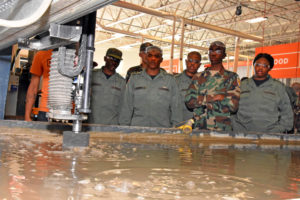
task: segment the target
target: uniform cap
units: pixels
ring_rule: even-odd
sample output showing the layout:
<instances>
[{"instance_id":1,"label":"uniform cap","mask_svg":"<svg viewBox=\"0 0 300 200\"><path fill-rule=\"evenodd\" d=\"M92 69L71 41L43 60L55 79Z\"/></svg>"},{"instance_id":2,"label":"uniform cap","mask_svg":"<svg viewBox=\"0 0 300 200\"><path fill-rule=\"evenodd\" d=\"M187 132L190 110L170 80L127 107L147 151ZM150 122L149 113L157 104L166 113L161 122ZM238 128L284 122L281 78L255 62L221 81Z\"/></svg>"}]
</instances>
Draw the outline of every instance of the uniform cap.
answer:
<instances>
[{"instance_id":1,"label":"uniform cap","mask_svg":"<svg viewBox=\"0 0 300 200\"><path fill-rule=\"evenodd\" d=\"M120 60L122 60L122 52L119 50L115 48L109 48L106 53L106 56L110 56L116 58Z\"/></svg>"},{"instance_id":2,"label":"uniform cap","mask_svg":"<svg viewBox=\"0 0 300 200\"><path fill-rule=\"evenodd\" d=\"M224 43L220 41L215 41L211 43L210 46L214 45L224 48L226 48Z\"/></svg>"},{"instance_id":3,"label":"uniform cap","mask_svg":"<svg viewBox=\"0 0 300 200\"><path fill-rule=\"evenodd\" d=\"M142 43L140 46L140 52L145 52L147 47L152 46L154 45L148 42L144 42L146 43Z\"/></svg>"}]
</instances>

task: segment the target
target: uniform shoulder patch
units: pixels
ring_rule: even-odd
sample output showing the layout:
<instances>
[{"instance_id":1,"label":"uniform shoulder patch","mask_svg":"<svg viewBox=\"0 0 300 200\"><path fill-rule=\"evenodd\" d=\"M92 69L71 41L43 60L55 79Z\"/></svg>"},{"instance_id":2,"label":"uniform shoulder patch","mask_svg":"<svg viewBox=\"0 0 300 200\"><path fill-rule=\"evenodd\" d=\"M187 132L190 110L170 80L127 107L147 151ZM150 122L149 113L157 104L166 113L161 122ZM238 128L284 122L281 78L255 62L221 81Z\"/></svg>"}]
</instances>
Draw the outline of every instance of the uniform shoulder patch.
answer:
<instances>
[{"instance_id":1,"label":"uniform shoulder patch","mask_svg":"<svg viewBox=\"0 0 300 200\"><path fill-rule=\"evenodd\" d=\"M142 71L134 71L130 74L133 75L137 75L142 73Z\"/></svg>"}]
</instances>

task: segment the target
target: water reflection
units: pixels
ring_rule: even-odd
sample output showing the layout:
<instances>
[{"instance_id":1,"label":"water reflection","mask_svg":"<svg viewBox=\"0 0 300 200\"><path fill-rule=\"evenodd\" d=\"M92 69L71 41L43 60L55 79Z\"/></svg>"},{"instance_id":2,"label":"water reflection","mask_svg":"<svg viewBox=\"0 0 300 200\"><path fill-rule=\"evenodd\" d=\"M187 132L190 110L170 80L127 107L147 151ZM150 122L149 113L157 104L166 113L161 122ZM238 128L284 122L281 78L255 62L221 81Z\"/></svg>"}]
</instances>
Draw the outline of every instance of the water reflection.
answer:
<instances>
[{"instance_id":1,"label":"water reflection","mask_svg":"<svg viewBox=\"0 0 300 200\"><path fill-rule=\"evenodd\" d=\"M243 144L214 144L192 143L168 144L137 144L126 142L110 142L97 138L92 139L90 147L84 149L76 148L72 150L61 150L61 140L50 140L46 137L38 139L13 136L5 136L0 136L0 199L75 199L151 199L275 199L284 199L299 198L300 170L300 151L280 146L267 146Z\"/></svg>"}]
</instances>

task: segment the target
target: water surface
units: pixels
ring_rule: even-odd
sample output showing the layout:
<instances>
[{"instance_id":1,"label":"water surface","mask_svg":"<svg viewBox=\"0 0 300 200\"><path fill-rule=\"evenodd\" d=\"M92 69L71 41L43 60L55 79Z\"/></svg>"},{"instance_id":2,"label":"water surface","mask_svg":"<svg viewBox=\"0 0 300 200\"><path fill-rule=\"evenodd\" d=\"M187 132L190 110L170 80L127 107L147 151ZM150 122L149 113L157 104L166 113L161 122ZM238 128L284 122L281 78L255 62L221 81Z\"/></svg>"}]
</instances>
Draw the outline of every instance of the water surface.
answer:
<instances>
[{"instance_id":1,"label":"water surface","mask_svg":"<svg viewBox=\"0 0 300 200\"><path fill-rule=\"evenodd\" d=\"M227 200L246 199L291 199L300 198L300 148L296 146L262 145L252 144L219 144L182 141L178 143L154 143L148 141L130 142L125 140L107 139L92 136L89 148L77 148L70 150L62 150L62 139L60 135L50 134L45 131L19 129L15 131L2 128L0 134L0 199L32 200L39 199L51 200L64 199L68 200L95 199L111 199L122 200L130 199L143 200L161 199L165 200L172 199L196 200L203 199L223 199Z\"/></svg>"}]
</instances>

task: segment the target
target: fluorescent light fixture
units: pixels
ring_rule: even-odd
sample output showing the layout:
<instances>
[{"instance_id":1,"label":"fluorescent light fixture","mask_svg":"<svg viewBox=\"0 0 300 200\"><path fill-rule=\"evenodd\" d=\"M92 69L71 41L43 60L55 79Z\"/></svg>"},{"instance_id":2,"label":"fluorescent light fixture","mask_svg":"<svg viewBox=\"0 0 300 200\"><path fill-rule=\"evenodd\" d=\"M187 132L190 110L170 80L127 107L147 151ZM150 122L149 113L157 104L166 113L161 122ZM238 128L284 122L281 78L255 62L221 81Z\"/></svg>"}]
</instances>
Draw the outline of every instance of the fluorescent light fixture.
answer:
<instances>
[{"instance_id":1,"label":"fluorescent light fixture","mask_svg":"<svg viewBox=\"0 0 300 200\"><path fill-rule=\"evenodd\" d=\"M258 43L258 41L256 41L249 39L244 39L243 42L248 43Z\"/></svg>"},{"instance_id":2,"label":"fluorescent light fixture","mask_svg":"<svg viewBox=\"0 0 300 200\"><path fill-rule=\"evenodd\" d=\"M254 41L250 39L244 39L243 42L250 43L252 43Z\"/></svg>"},{"instance_id":3,"label":"fluorescent light fixture","mask_svg":"<svg viewBox=\"0 0 300 200\"><path fill-rule=\"evenodd\" d=\"M132 46L130 45L124 45L126 46L121 46L120 49L128 50L132 48Z\"/></svg>"},{"instance_id":4,"label":"fluorescent light fixture","mask_svg":"<svg viewBox=\"0 0 300 200\"><path fill-rule=\"evenodd\" d=\"M188 48L186 49L188 52L195 51L200 51L198 49L192 48Z\"/></svg>"},{"instance_id":5,"label":"fluorescent light fixture","mask_svg":"<svg viewBox=\"0 0 300 200\"><path fill-rule=\"evenodd\" d=\"M165 23L169 25L172 25L173 24L173 20L165 19L167 20L164 20Z\"/></svg>"},{"instance_id":6,"label":"fluorescent light fixture","mask_svg":"<svg viewBox=\"0 0 300 200\"><path fill-rule=\"evenodd\" d=\"M126 36L123 34L119 33L115 33L115 35L114 33L112 37L115 38L120 38Z\"/></svg>"},{"instance_id":7,"label":"fluorescent light fixture","mask_svg":"<svg viewBox=\"0 0 300 200\"><path fill-rule=\"evenodd\" d=\"M177 34L174 36L175 40L179 40L181 37L181 36ZM162 38L164 39L172 39L172 35L168 36Z\"/></svg>"},{"instance_id":8,"label":"fluorescent light fixture","mask_svg":"<svg viewBox=\"0 0 300 200\"><path fill-rule=\"evenodd\" d=\"M247 20L245 21L248 23L256 23L261 22L267 20L267 17L257 17L259 18L255 18Z\"/></svg>"}]
</instances>

